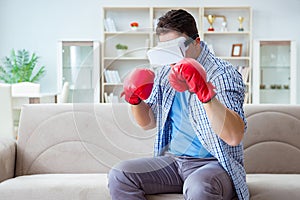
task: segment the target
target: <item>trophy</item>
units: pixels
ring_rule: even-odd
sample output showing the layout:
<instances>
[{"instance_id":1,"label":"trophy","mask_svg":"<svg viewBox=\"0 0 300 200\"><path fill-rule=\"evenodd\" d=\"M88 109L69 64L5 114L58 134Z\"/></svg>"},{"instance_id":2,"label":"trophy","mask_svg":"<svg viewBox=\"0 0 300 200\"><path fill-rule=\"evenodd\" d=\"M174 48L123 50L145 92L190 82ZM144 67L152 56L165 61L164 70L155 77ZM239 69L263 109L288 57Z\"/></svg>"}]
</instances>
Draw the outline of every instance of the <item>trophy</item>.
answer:
<instances>
[{"instance_id":1,"label":"trophy","mask_svg":"<svg viewBox=\"0 0 300 200\"><path fill-rule=\"evenodd\" d=\"M215 20L216 17L213 15L208 15L207 17L208 23L209 21L210 27L209 26L208 31L214 31L213 24Z\"/></svg>"},{"instance_id":2,"label":"trophy","mask_svg":"<svg viewBox=\"0 0 300 200\"><path fill-rule=\"evenodd\" d=\"M223 20L222 25L221 31L223 32L227 32L228 31L227 28L227 21L225 20Z\"/></svg>"},{"instance_id":3,"label":"trophy","mask_svg":"<svg viewBox=\"0 0 300 200\"><path fill-rule=\"evenodd\" d=\"M244 29L242 25L243 21L244 21L244 17L240 16L238 18L239 23L240 23L238 31L244 31Z\"/></svg>"}]
</instances>

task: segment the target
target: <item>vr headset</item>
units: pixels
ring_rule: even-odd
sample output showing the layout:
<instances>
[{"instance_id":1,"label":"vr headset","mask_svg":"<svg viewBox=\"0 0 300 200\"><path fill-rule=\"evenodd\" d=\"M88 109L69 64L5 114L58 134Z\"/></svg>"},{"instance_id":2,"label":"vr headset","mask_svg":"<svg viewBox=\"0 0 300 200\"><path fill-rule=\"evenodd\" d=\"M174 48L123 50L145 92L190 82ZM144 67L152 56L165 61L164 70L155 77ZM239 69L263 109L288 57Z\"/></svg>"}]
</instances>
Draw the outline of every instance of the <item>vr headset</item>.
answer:
<instances>
[{"instance_id":1,"label":"vr headset","mask_svg":"<svg viewBox=\"0 0 300 200\"><path fill-rule=\"evenodd\" d=\"M186 39L185 37L180 37L173 40L171 40L164 42L158 42L157 46L147 51L147 55L150 63L152 65L166 65L176 63L185 57L186 50L188 49L190 43L191 44L198 36L198 34L196 34L190 38Z\"/></svg>"}]
</instances>

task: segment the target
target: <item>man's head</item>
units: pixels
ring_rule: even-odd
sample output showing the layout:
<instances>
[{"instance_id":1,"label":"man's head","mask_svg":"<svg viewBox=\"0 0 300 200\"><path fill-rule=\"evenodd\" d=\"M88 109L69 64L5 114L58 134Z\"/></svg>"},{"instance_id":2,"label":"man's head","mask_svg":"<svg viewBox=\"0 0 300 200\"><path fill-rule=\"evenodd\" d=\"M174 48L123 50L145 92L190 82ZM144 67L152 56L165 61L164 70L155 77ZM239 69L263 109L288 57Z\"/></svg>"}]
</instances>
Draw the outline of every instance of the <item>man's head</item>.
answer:
<instances>
[{"instance_id":1,"label":"man's head","mask_svg":"<svg viewBox=\"0 0 300 200\"><path fill-rule=\"evenodd\" d=\"M201 50L200 49L200 45L199 47L200 40L197 27L196 22L193 16L185 10L180 9L178 10L171 10L159 18L159 19L156 30L156 34L158 35L160 42L162 42L172 40L182 36L186 38L187 40L191 40L192 38L192 42L188 44L190 46L189 47L186 52L186 56L185 57L197 58L199 55Z\"/></svg>"},{"instance_id":2,"label":"man's head","mask_svg":"<svg viewBox=\"0 0 300 200\"><path fill-rule=\"evenodd\" d=\"M176 31L176 32L184 34L189 37L193 37L194 35L198 33L196 22L193 16L185 10L180 9L178 10L171 10L159 18L159 21L157 25L156 32L158 36L162 34L165 34L171 31Z\"/></svg>"}]
</instances>

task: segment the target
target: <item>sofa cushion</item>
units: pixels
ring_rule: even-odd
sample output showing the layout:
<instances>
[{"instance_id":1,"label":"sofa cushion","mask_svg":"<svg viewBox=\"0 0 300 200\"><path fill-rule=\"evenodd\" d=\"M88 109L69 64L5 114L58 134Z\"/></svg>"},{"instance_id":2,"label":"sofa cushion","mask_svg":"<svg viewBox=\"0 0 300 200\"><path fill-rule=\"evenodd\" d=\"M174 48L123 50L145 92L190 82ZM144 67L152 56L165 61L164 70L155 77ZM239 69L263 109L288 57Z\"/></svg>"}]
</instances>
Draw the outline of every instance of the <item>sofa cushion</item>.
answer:
<instances>
[{"instance_id":1,"label":"sofa cushion","mask_svg":"<svg viewBox=\"0 0 300 200\"><path fill-rule=\"evenodd\" d=\"M247 174L247 182L250 192L251 196L251 200L290 200L299 199L300 195L300 174Z\"/></svg>"},{"instance_id":2,"label":"sofa cushion","mask_svg":"<svg viewBox=\"0 0 300 200\"><path fill-rule=\"evenodd\" d=\"M7 179L14 177L14 171L16 152L16 141L10 138L1 137L0 140L0 182L1 182Z\"/></svg>"},{"instance_id":3,"label":"sofa cushion","mask_svg":"<svg viewBox=\"0 0 300 200\"><path fill-rule=\"evenodd\" d=\"M300 174L300 128L300 105L258 105L250 104L244 107L248 123L248 128L244 138L244 142L245 168L247 173L295 174Z\"/></svg>"},{"instance_id":4,"label":"sofa cushion","mask_svg":"<svg viewBox=\"0 0 300 200\"><path fill-rule=\"evenodd\" d=\"M109 200L110 198L109 192L107 186L107 174L44 174L40 175L32 175L22 176L7 180L0 184L0 200L22 200L30 197L30 199L57 200L61 200L70 199L75 200L79 199L100 200ZM300 175L290 174L247 174L247 181L251 195L251 200L272 200L293 199L297 199L300 195ZM158 195L146 195L147 200L183 200L183 194L160 194Z\"/></svg>"},{"instance_id":5,"label":"sofa cushion","mask_svg":"<svg viewBox=\"0 0 300 200\"><path fill-rule=\"evenodd\" d=\"M79 200L85 199L92 200L109 200L110 198L107 187L107 174L43 174L41 175L32 175L22 176L7 180L1 183L0 184L0 200L22 200L26 199L39 200L68 200L66 199Z\"/></svg>"},{"instance_id":6,"label":"sofa cushion","mask_svg":"<svg viewBox=\"0 0 300 200\"><path fill-rule=\"evenodd\" d=\"M146 195L146 199L149 200L184 200L184 198L182 194L158 194L156 195Z\"/></svg>"},{"instance_id":7,"label":"sofa cushion","mask_svg":"<svg viewBox=\"0 0 300 200\"><path fill-rule=\"evenodd\" d=\"M109 191L107 185L107 174L42 174L38 175L29 175L21 176L11 179L7 180L0 184L0 200L22 200L26 199L47 200L67 200L65 199L80 200L84 199L93 200L110 200ZM147 200L182 200L184 199L182 194L160 194L156 195L146 195Z\"/></svg>"}]
</instances>

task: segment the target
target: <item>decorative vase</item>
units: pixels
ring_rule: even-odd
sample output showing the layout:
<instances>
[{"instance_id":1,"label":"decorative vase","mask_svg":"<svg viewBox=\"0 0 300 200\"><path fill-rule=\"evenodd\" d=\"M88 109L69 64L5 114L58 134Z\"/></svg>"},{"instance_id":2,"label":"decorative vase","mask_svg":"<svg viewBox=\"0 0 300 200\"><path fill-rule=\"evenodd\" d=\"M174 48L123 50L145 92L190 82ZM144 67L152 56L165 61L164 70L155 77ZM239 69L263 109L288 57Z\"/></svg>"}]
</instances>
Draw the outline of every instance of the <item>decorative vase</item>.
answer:
<instances>
[{"instance_id":1,"label":"decorative vase","mask_svg":"<svg viewBox=\"0 0 300 200\"><path fill-rule=\"evenodd\" d=\"M121 49L117 49L117 55L120 56L124 56L125 55L127 50Z\"/></svg>"},{"instance_id":2,"label":"decorative vase","mask_svg":"<svg viewBox=\"0 0 300 200\"><path fill-rule=\"evenodd\" d=\"M131 30L135 31L139 28L137 26L131 26Z\"/></svg>"}]
</instances>

